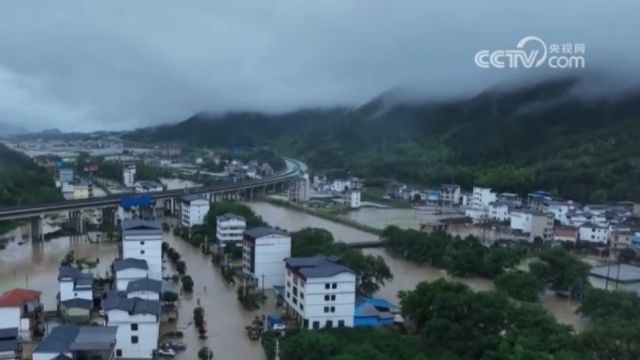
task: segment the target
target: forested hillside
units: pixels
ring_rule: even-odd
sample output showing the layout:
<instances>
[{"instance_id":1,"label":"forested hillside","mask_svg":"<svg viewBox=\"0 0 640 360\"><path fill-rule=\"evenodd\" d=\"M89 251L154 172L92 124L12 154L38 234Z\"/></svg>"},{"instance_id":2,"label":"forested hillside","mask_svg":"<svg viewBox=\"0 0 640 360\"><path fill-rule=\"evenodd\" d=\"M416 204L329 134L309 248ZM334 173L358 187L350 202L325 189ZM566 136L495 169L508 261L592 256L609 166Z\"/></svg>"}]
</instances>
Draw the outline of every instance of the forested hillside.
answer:
<instances>
[{"instance_id":1,"label":"forested hillside","mask_svg":"<svg viewBox=\"0 0 640 360\"><path fill-rule=\"evenodd\" d=\"M0 143L0 207L4 207L34 203L61 200L60 195L55 186L52 176L43 168L34 163L32 159L21 153L12 150Z\"/></svg>"},{"instance_id":2,"label":"forested hillside","mask_svg":"<svg viewBox=\"0 0 640 360\"><path fill-rule=\"evenodd\" d=\"M127 138L140 141L159 142L176 141L198 146L227 147L272 146L284 153L302 157L315 169L346 170L372 178L392 178L432 186L445 182L455 182L467 187L474 185L490 186L502 191L526 192L535 189L546 189L577 200L598 202L608 200L640 200L640 92L614 98L584 98L575 91L579 80L563 78L517 89L487 91L475 97L438 102L404 103L381 97L357 109L306 110L280 115L253 113L235 113L218 116L203 113L177 124L132 132Z\"/></svg>"}]
</instances>

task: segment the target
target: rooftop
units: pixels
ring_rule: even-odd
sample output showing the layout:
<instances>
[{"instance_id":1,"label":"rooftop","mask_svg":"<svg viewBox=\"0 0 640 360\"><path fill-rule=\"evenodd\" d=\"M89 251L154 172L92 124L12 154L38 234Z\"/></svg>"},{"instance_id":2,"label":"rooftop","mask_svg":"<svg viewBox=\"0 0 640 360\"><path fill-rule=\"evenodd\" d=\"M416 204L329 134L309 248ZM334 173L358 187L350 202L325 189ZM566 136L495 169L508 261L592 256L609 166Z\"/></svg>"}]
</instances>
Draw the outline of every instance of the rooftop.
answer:
<instances>
[{"instance_id":1,"label":"rooftop","mask_svg":"<svg viewBox=\"0 0 640 360\"><path fill-rule=\"evenodd\" d=\"M196 194L192 194L190 195L186 195L181 198L184 202L189 202L189 203L196 200L203 200L208 202L208 200L201 195Z\"/></svg>"},{"instance_id":2,"label":"rooftop","mask_svg":"<svg viewBox=\"0 0 640 360\"><path fill-rule=\"evenodd\" d=\"M55 353L62 354L71 351L96 351L107 350L115 346L117 327L111 326L80 326L67 324L63 324L52 329L50 333L45 337L35 349L33 353Z\"/></svg>"},{"instance_id":3,"label":"rooftop","mask_svg":"<svg viewBox=\"0 0 640 360\"><path fill-rule=\"evenodd\" d=\"M14 328L6 328L0 329L0 340L14 339L17 338L18 334L18 328L16 327Z\"/></svg>"},{"instance_id":4,"label":"rooftop","mask_svg":"<svg viewBox=\"0 0 640 360\"><path fill-rule=\"evenodd\" d=\"M141 291L151 291L159 294L162 290L162 282L158 280L147 278L141 278L133 281L129 281L126 289L126 293L128 294L132 292Z\"/></svg>"},{"instance_id":5,"label":"rooftop","mask_svg":"<svg viewBox=\"0 0 640 360\"><path fill-rule=\"evenodd\" d=\"M159 316L160 312L160 302L156 300L149 300L137 298L127 298L121 293L114 291L112 291L108 297L103 302L103 308L105 311L114 310L120 310L125 311L132 315L139 314L150 314Z\"/></svg>"},{"instance_id":6,"label":"rooftop","mask_svg":"<svg viewBox=\"0 0 640 360\"><path fill-rule=\"evenodd\" d=\"M76 298L64 301L61 302L65 308L80 308L89 310L92 309L93 305L93 301L92 300L77 298Z\"/></svg>"},{"instance_id":7,"label":"rooftop","mask_svg":"<svg viewBox=\"0 0 640 360\"><path fill-rule=\"evenodd\" d=\"M640 267L635 266L626 264L620 264L618 269L618 265L595 267L590 270L590 275L597 277L619 282L624 283L633 283L640 282Z\"/></svg>"},{"instance_id":8,"label":"rooftop","mask_svg":"<svg viewBox=\"0 0 640 360\"><path fill-rule=\"evenodd\" d=\"M219 221L236 220L242 221L246 221L246 219L244 217L230 213L228 213L221 215L217 216L217 220Z\"/></svg>"},{"instance_id":9,"label":"rooftop","mask_svg":"<svg viewBox=\"0 0 640 360\"><path fill-rule=\"evenodd\" d=\"M128 234L134 235L138 234L145 235L162 235L162 231L160 223L156 221L137 219L125 219L122 223L122 227L123 233Z\"/></svg>"},{"instance_id":10,"label":"rooftop","mask_svg":"<svg viewBox=\"0 0 640 360\"><path fill-rule=\"evenodd\" d=\"M28 302L40 299L41 292L34 290L17 288L7 291L0 296L0 307L10 307L21 306Z\"/></svg>"},{"instance_id":11,"label":"rooftop","mask_svg":"<svg viewBox=\"0 0 640 360\"><path fill-rule=\"evenodd\" d=\"M341 273L347 272L353 274L354 272L347 267L339 263L340 259L334 256L317 255L312 257L294 257L285 259L285 261L287 268L293 269L306 278L310 278L331 277Z\"/></svg>"},{"instance_id":12,"label":"rooftop","mask_svg":"<svg viewBox=\"0 0 640 360\"><path fill-rule=\"evenodd\" d=\"M121 258L114 261L114 267L115 271L119 271L132 268L144 270L148 270L148 265L146 261L142 259L128 258Z\"/></svg>"},{"instance_id":13,"label":"rooftop","mask_svg":"<svg viewBox=\"0 0 640 360\"><path fill-rule=\"evenodd\" d=\"M244 234L250 237L255 239L261 237L276 234L288 236L289 234L286 232L282 230L269 227L254 227L256 228L249 229L244 232Z\"/></svg>"}]
</instances>

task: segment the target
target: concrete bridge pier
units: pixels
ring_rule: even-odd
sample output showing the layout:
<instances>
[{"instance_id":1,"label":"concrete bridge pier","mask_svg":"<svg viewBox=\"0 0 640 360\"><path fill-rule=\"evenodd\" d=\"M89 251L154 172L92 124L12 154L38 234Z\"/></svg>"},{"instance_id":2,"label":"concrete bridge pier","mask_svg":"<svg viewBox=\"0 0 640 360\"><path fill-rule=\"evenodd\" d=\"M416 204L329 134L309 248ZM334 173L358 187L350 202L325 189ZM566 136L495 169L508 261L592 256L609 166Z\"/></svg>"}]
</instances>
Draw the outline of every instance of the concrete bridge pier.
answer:
<instances>
[{"instance_id":1,"label":"concrete bridge pier","mask_svg":"<svg viewBox=\"0 0 640 360\"><path fill-rule=\"evenodd\" d=\"M83 234L84 232L84 225L82 217L82 213L81 209L76 211L71 211L69 214L69 218L70 224L75 230L78 234Z\"/></svg>"},{"instance_id":2,"label":"concrete bridge pier","mask_svg":"<svg viewBox=\"0 0 640 360\"><path fill-rule=\"evenodd\" d=\"M43 215L39 215L39 216L31 218L31 235L32 241L43 241L44 239L43 220L44 216Z\"/></svg>"},{"instance_id":3,"label":"concrete bridge pier","mask_svg":"<svg viewBox=\"0 0 640 360\"><path fill-rule=\"evenodd\" d=\"M103 224L108 224L112 225L117 226L117 208L115 207L108 207L102 209L102 220Z\"/></svg>"}]
</instances>

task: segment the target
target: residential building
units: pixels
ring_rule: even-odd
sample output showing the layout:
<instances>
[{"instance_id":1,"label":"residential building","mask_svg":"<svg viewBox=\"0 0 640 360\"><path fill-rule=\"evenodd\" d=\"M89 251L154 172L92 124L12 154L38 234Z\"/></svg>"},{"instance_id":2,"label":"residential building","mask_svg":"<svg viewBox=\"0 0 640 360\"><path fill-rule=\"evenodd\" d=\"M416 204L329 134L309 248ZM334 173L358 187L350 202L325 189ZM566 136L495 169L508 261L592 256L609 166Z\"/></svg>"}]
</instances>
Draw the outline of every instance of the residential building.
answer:
<instances>
[{"instance_id":1,"label":"residential building","mask_svg":"<svg viewBox=\"0 0 640 360\"><path fill-rule=\"evenodd\" d=\"M149 273L149 268L146 260L134 258L123 258L114 260L113 268L116 280L116 284L118 291L126 291L129 282L141 278L147 278Z\"/></svg>"},{"instance_id":2,"label":"residential building","mask_svg":"<svg viewBox=\"0 0 640 360\"><path fill-rule=\"evenodd\" d=\"M510 228L513 230L518 231L522 233L529 233L531 230L531 222L532 214L533 210L523 208L519 209L512 209L510 213Z\"/></svg>"},{"instance_id":3,"label":"residential building","mask_svg":"<svg viewBox=\"0 0 640 360\"><path fill-rule=\"evenodd\" d=\"M592 268L589 273L589 280L592 286L602 289L627 291L634 292L640 296L640 268L636 266L625 264L618 264L613 264Z\"/></svg>"},{"instance_id":4,"label":"residential building","mask_svg":"<svg viewBox=\"0 0 640 360\"><path fill-rule=\"evenodd\" d=\"M69 184L73 186L73 199L84 199L93 197L93 185L91 181L85 180L79 180Z\"/></svg>"},{"instance_id":5,"label":"residential building","mask_svg":"<svg viewBox=\"0 0 640 360\"><path fill-rule=\"evenodd\" d=\"M289 201L294 202L309 202L311 195L311 186L309 176L308 174L303 174L296 179L291 182L288 192L288 197Z\"/></svg>"},{"instance_id":6,"label":"residential building","mask_svg":"<svg viewBox=\"0 0 640 360\"><path fill-rule=\"evenodd\" d=\"M68 299L59 303L58 309L61 317L64 321L69 322L76 324L84 324L88 323L91 319L91 311L93 307L93 301L91 300L79 298Z\"/></svg>"},{"instance_id":7,"label":"residential building","mask_svg":"<svg viewBox=\"0 0 640 360\"><path fill-rule=\"evenodd\" d=\"M139 180L134 183L135 193L139 193L160 192L164 190L164 188L162 184L156 181L150 180Z\"/></svg>"},{"instance_id":8,"label":"residential building","mask_svg":"<svg viewBox=\"0 0 640 360\"><path fill-rule=\"evenodd\" d=\"M200 195L188 195L181 198L181 224L186 227L191 227L195 225L202 225L206 216L209 211L210 205L208 200Z\"/></svg>"},{"instance_id":9,"label":"residential building","mask_svg":"<svg viewBox=\"0 0 640 360\"><path fill-rule=\"evenodd\" d=\"M287 258L285 262L286 266L285 287L285 300L289 314L305 329L313 329L339 327L353 327L354 321L355 306L356 276L354 272L340 263L337 257L329 257L321 255L310 257Z\"/></svg>"},{"instance_id":10,"label":"residential building","mask_svg":"<svg viewBox=\"0 0 640 360\"><path fill-rule=\"evenodd\" d=\"M490 203L497 201L497 194L489 188L474 187L471 200L469 207L476 209L484 209L488 208Z\"/></svg>"},{"instance_id":11,"label":"residential building","mask_svg":"<svg viewBox=\"0 0 640 360\"><path fill-rule=\"evenodd\" d=\"M554 214L554 219L562 224L568 224L568 215L570 211L574 209L574 205L571 201L549 200L545 200L540 203L543 211L548 211Z\"/></svg>"},{"instance_id":12,"label":"residential building","mask_svg":"<svg viewBox=\"0 0 640 360\"><path fill-rule=\"evenodd\" d=\"M577 243L578 238L578 229L575 227L559 225L554 227L554 234L553 241Z\"/></svg>"},{"instance_id":13,"label":"residential building","mask_svg":"<svg viewBox=\"0 0 640 360\"><path fill-rule=\"evenodd\" d=\"M607 245L609 236L609 229L606 227L600 226L590 222L588 222L579 227L579 241L585 243L597 244L602 245Z\"/></svg>"},{"instance_id":14,"label":"residential building","mask_svg":"<svg viewBox=\"0 0 640 360\"><path fill-rule=\"evenodd\" d=\"M530 241L537 239L541 239L544 241L552 241L554 233L553 231L554 227L554 218L552 212L534 212L531 218Z\"/></svg>"},{"instance_id":15,"label":"residential building","mask_svg":"<svg viewBox=\"0 0 640 360\"><path fill-rule=\"evenodd\" d=\"M244 273L257 281L258 287L267 288L271 288L284 285L284 275L285 271L283 260L291 256L291 238L289 234L281 230L268 227L257 227L245 231L243 238L243 267Z\"/></svg>"},{"instance_id":16,"label":"residential building","mask_svg":"<svg viewBox=\"0 0 640 360\"><path fill-rule=\"evenodd\" d=\"M345 192L345 203L347 207L352 209L356 209L361 207L361 193L363 186L363 181L360 179L354 177L349 180L349 185Z\"/></svg>"},{"instance_id":17,"label":"residential building","mask_svg":"<svg viewBox=\"0 0 640 360\"><path fill-rule=\"evenodd\" d=\"M451 184L442 184L440 190L440 201L442 205L449 206L459 206L461 202L461 189L459 185Z\"/></svg>"},{"instance_id":18,"label":"residential building","mask_svg":"<svg viewBox=\"0 0 640 360\"><path fill-rule=\"evenodd\" d=\"M216 220L216 235L219 247L224 247L228 244L241 245L243 238L243 234L246 229L246 219L241 216L229 213L217 216Z\"/></svg>"},{"instance_id":19,"label":"residential building","mask_svg":"<svg viewBox=\"0 0 640 360\"><path fill-rule=\"evenodd\" d=\"M148 278L142 278L133 280L128 283L125 291L127 298L136 298L150 300L160 300L160 296L162 292L162 281Z\"/></svg>"},{"instance_id":20,"label":"residential building","mask_svg":"<svg viewBox=\"0 0 640 360\"><path fill-rule=\"evenodd\" d=\"M115 353L116 357L135 359L151 359L158 344L159 332L160 302L157 300L151 300L136 298L128 298L114 291L103 301L103 308L105 312L108 326L117 326Z\"/></svg>"},{"instance_id":21,"label":"residential building","mask_svg":"<svg viewBox=\"0 0 640 360\"><path fill-rule=\"evenodd\" d=\"M151 221L135 219L124 219L122 222L122 258L131 258L145 260L148 266L148 276L153 279L162 280L162 230L160 224L156 221Z\"/></svg>"},{"instance_id":22,"label":"residential building","mask_svg":"<svg viewBox=\"0 0 640 360\"><path fill-rule=\"evenodd\" d=\"M59 169L58 173L59 177L59 181L61 184L66 183L72 183L74 180L74 170L69 168L61 168L63 169Z\"/></svg>"},{"instance_id":23,"label":"residential building","mask_svg":"<svg viewBox=\"0 0 640 360\"><path fill-rule=\"evenodd\" d=\"M34 333L42 332L44 328L43 309L40 299L41 292L35 290L16 288L5 292L0 297L0 329L15 328L19 328L19 337L25 341L30 341Z\"/></svg>"},{"instance_id":24,"label":"residential building","mask_svg":"<svg viewBox=\"0 0 640 360\"><path fill-rule=\"evenodd\" d=\"M510 208L514 207L515 204L509 201L503 200L499 200L493 202L489 204L488 211L488 218L494 220L502 222L510 221Z\"/></svg>"},{"instance_id":25,"label":"residential building","mask_svg":"<svg viewBox=\"0 0 640 360\"><path fill-rule=\"evenodd\" d=\"M116 336L117 328L110 326L80 326L68 324L65 324L54 327L51 331L36 347L32 355L32 360L74 360L93 359L110 360L114 358L114 350L116 342Z\"/></svg>"},{"instance_id":26,"label":"residential building","mask_svg":"<svg viewBox=\"0 0 640 360\"><path fill-rule=\"evenodd\" d=\"M397 312L399 314L399 308L384 299L378 298L372 298L362 297L356 299L354 319L354 327L371 326L375 327L380 326L390 326L394 324Z\"/></svg>"},{"instance_id":27,"label":"residential building","mask_svg":"<svg viewBox=\"0 0 640 360\"><path fill-rule=\"evenodd\" d=\"M124 167L123 172L123 184L127 187L134 187L135 181L136 170L136 166L134 165L129 165Z\"/></svg>"},{"instance_id":28,"label":"residential building","mask_svg":"<svg viewBox=\"0 0 640 360\"><path fill-rule=\"evenodd\" d=\"M343 193L348 186L347 181L341 180L337 179L339 180L334 180L331 184L331 191L334 192L339 193Z\"/></svg>"},{"instance_id":29,"label":"residential building","mask_svg":"<svg viewBox=\"0 0 640 360\"><path fill-rule=\"evenodd\" d=\"M0 328L0 359L12 360L16 359L22 359L22 339L19 338L19 328Z\"/></svg>"},{"instance_id":30,"label":"residential building","mask_svg":"<svg viewBox=\"0 0 640 360\"><path fill-rule=\"evenodd\" d=\"M59 269L58 282L59 280L59 300L64 301L77 298L89 300L93 301L93 274L81 272L79 269L69 266L64 266Z\"/></svg>"}]
</instances>

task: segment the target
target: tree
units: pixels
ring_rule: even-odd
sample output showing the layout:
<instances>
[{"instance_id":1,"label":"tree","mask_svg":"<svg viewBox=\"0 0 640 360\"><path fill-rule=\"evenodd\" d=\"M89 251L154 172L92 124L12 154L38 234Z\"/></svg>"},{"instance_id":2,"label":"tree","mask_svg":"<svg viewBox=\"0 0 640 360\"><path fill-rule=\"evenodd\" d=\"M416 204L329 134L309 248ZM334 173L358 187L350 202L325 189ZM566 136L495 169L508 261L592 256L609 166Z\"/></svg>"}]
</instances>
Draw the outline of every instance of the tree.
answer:
<instances>
[{"instance_id":1,"label":"tree","mask_svg":"<svg viewBox=\"0 0 640 360\"><path fill-rule=\"evenodd\" d=\"M324 360L329 359L338 354L338 345L336 340L328 334L317 332L305 331L307 332L302 332L292 337L285 342L282 349L282 360Z\"/></svg>"},{"instance_id":2,"label":"tree","mask_svg":"<svg viewBox=\"0 0 640 360\"><path fill-rule=\"evenodd\" d=\"M174 302L178 300L179 299L179 295L177 293L170 291L163 291L161 299L165 302Z\"/></svg>"},{"instance_id":3,"label":"tree","mask_svg":"<svg viewBox=\"0 0 640 360\"><path fill-rule=\"evenodd\" d=\"M199 306L193 310L193 318L196 325L196 326L201 327L204 322L205 309Z\"/></svg>"},{"instance_id":4,"label":"tree","mask_svg":"<svg viewBox=\"0 0 640 360\"><path fill-rule=\"evenodd\" d=\"M213 351L208 348L209 347L202 347L198 352L198 359L201 360L212 360L214 357Z\"/></svg>"},{"instance_id":5,"label":"tree","mask_svg":"<svg viewBox=\"0 0 640 360\"><path fill-rule=\"evenodd\" d=\"M186 275L181 278L182 284L182 288L184 292L191 293L193 290L194 284L193 279L188 275Z\"/></svg>"},{"instance_id":6,"label":"tree","mask_svg":"<svg viewBox=\"0 0 640 360\"><path fill-rule=\"evenodd\" d=\"M532 273L517 270L504 273L496 278L495 281L496 288L501 291L517 300L530 302L537 301L540 294L544 289L544 284L537 279Z\"/></svg>"},{"instance_id":7,"label":"tree","mask_svg":"<svg viewBox=\"0 0 640 360\"><path fill-rule=\"evenodd\" d=\"M561 248L556 248L540 253L538 261L531 262L529 266L531 273L538 278L541 282L554 291L561 293L565 293L571 296L578 296L584 292L588 286L588 276L589 266L573 256L565 250Z\"/></svg>"},{"instance_id":8,"label":"tree","mask_svg":"<svg viewBox=\"0 0 640 360\"><path fill-rule=\"evenodd\" d=\"M636 252L632 249L628 248L624 248L619 251L618 256L618 261L621 263L629 263L636 259Z\"/></svg>"},{"instance_id":9,"label":"tree","mask_svg":"<svg viewBox=\"0 0 640 360\"><path fill-rule=\"evenodd\" d=\"M181 260L180 260L176 262L176 269L177 271L180 275L184 275L185 274L187 270L185 261Z\"/></svg>"}]
</instances>

